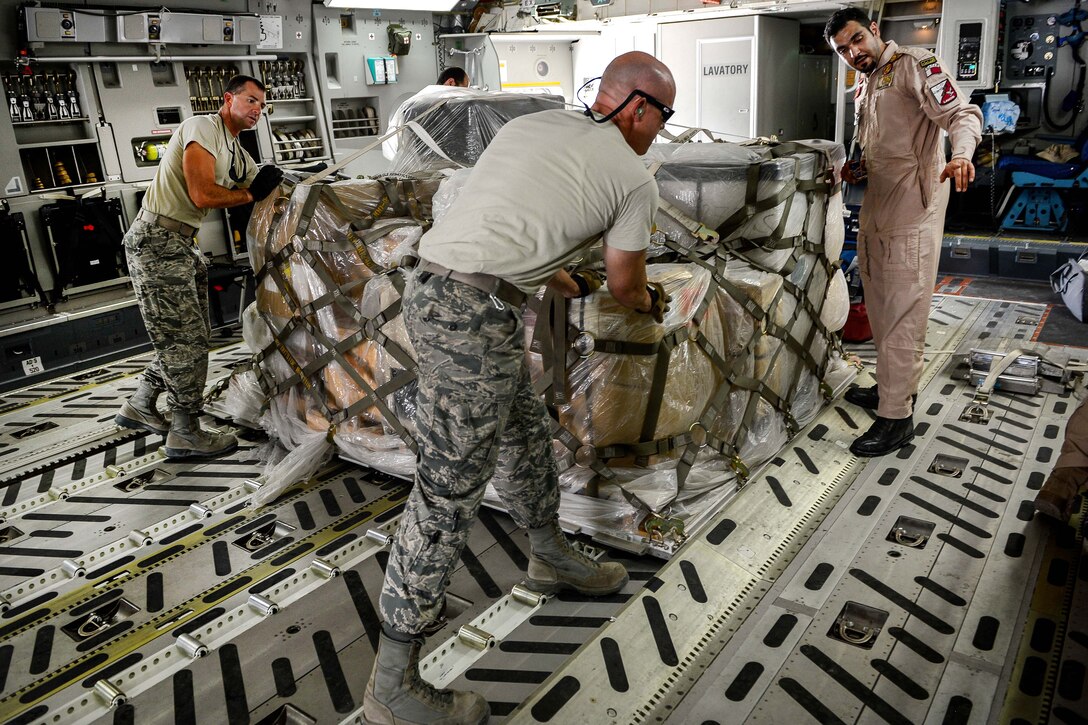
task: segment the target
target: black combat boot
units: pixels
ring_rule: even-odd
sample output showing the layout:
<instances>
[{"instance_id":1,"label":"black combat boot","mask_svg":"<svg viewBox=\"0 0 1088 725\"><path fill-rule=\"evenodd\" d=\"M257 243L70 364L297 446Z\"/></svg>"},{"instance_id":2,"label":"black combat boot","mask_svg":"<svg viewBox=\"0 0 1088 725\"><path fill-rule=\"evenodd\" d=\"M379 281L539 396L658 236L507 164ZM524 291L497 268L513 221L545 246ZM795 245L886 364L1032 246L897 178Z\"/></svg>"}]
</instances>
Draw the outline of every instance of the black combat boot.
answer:
<instances>
[{"instance_id":1,"label":"black combat boot","mask_svg":"<svg viewBox=\"0 0 1088 725\"><path fill-rule=\"evenodd\" d=\"M591 559L573 547L559 526L558 521L553 519L548 525L528 530L531 550L527 572L526 586L535 591L545 593L553 593L561 589L571 589L585 595L598 596L610 594L619 590L628 582L628 574L621 564L612 562L600 563Z\"/></svg>"},{"instance_id":2,"label":"black combat boot","mask_svg":"<svg viewBox=\"0 0 1088 725\"><path fill-rule=\"evenodd\" d=\"M364 721L372 725L414 725L419 724L464 725L482 725L490 718L490 709L486 699L477 693L435 688L420 676L418 662L423 639L419 638L403 641L390 637L383 630L371 677L364 693L363 710Z\"/></svg>"},{"instance_id":3,"label":"black combat boot","mask_svg":"<svg viewBox=\"0 0 1088 725\"><path fill-rule=\"evenodd\" d=\"M865 388L855 386L848 389L844 395L844 400L860 407L872 410L878 409L879 405L879 395L878 386L873 386ZM912 407L917 401L917 394L911 395L912 401Z\"/></svg>"},{"instance_id":4,"label":"black combat boot","mask_svg":"<svg viewBox=\"0 0 1088 725\"><path fill-rule=\"evenodd\" d=\"M166 435L169 428L168 422L157 410L156 401L163 391L155 388L142 377L136 390L130 398L124 403L114 419L116 424L124 427L141 430L160 435Z\"/></svg>"},{"instance_id":5,"label":"black combat boot","mask_svg":"<svg viewBox=\"0 0 1088 725\"><path fill-rule=\"evenodd\" d=\"M878 416L868 431L853 442L850 446L850 451L855 455L861 457L877 457L891 453L909 444L914 439L914 426L912 416L904 419L889 419Z\"/></svg>"}]
</instances>

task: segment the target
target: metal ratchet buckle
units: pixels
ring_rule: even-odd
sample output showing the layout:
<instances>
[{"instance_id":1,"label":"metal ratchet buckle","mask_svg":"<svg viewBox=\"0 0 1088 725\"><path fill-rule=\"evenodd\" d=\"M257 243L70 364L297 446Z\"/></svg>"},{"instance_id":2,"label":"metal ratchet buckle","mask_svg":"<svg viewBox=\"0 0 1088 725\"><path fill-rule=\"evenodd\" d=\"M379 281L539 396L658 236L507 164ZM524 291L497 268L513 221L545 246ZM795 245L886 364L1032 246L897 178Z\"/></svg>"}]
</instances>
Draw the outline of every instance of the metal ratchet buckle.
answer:
<instances>
[{"instance_id":1,"label":"metal ratchet buckle","mask_svg":"<svg viewBox=\"0 0 1088 725\"><path fill-rule=\"evenodd\" d=\"M987 395L983 399L977 398L965 407L958 419L962 422L966 422L984 424L988 422L992 416L992 412L987 405Z\"/></svg>"},{"instance_id":2,"label":"metal ratchet buckle","mask_svg":"<svg viewBox=\"0 0 1088 725\"><path fill-rule=\"evenodd\" d=\"M687 537L684 528L684 522L680 519L651 513L643 520L641 527L647 534L652 543L664 544L667 538L671 538L677 545L684 543Z\"/></svg>"},{"instance_id":3,"label":"metal ratchet buckle","mask_svg":"<svg viewBox=\"0 0 1088 725\"><path fill-rule=\"evenodd\" d=\"M720 236L718 232L709 228L703 224L700 223L697 229L691 232L693 236L701 241L711 243L716 243L720 241Z\"/></svg>"},{"instance_id":4,"label":"metal ratchet buckle","mask_svg":"<svg viewBox=\"0 0 1088 725\"><path fill-rule=\"evenodd\" d=\"M749 469L739 456L734 456L730 461L730 466L734 471L738 478L738 484L743 485L749 479L750 473Z\"/></svg>"}]
</instances>

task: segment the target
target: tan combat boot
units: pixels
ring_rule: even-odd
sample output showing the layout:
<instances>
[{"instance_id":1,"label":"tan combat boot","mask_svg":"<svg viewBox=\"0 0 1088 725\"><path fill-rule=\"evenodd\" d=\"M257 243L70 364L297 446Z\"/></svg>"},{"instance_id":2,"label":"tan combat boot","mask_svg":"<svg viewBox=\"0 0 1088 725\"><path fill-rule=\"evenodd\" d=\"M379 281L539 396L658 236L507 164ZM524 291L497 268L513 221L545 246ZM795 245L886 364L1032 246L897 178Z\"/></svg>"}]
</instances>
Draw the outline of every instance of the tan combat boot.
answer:
<instances>
[{"instance_id":1,"label":"tan combat boot","mask_svg":"<svg viewBox=\"0 0 1088 725\"><path fill-rule=\"evenodd\" d=\"M1034 502L1034 507L1037 512L1062 522L1068 522L1073 512L1074 501L1088 479L1088 468L1064 467L1053 469L1049 477L1038 493Z\"/></svg>"},{"instance_id":2,"label":"tan combat boot","mask_svg":"<svg viewBox=\"0 0 1088 725\"><path fill-rule=\"evenodd\" d=\"M614 593L622 588L628 581L628 574L621 564L612 562L600 563L589 558L573 547L561 529L556 519L549 524L538 528L528 530L531 549L527 571L526 585L535 592L552 593L562 589L570 589L586 595L599 596Z\"/></svg>"},{"instance_id":3,"label":"tan combat boot","mask_svg":"<svg viewBox=\"0 0 1088 725\"><path fill-rule=\"evenodd\" d=\"M482 725L490 718L490 709L486 700L477 693L434 688L419 675L419 653L423 640L418 637L406 642L392 639L383 630L371 677L364 693L363 714L364 721L372 725L420 725L424 724L451 725Z\"/></svg>"},{"instance_id":4,"label":"tan combat boot","mask_svg":"<svg viewBox=\"0 0 1088 725\"><path fill-rule=\"evenodd\" d=\"M141 378L137 388L133 394L123 405L115 417L115 423L123 427L142 430L159 435L166 435L169 428L168 421L157 411L156 402L163 391L152 387L149 383Z\"/></svg>"},{"instance_id":5,"label":"tan combat boot","mask_svg":"<svg viewBox=\"0 0 1088 725\"><path fill-rule=\"evenodd\" d=\"M174 411L170 428L165 441L165 457L172 459L196 457L210 457L230 452L237 447L237 439L232 435L212 430L203 430L200 425L198 412Z\"/></svg>"}]
</instances>

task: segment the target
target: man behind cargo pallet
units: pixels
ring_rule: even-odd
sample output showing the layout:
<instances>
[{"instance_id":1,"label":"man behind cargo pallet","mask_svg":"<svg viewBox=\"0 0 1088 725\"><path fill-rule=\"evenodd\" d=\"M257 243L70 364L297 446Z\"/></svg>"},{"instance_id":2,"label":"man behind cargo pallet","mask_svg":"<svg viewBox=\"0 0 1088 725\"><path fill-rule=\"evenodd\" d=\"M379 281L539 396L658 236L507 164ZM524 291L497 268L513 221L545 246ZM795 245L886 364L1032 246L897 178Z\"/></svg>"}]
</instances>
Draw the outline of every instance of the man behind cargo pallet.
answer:
<instances>
[{"instance_id":1,"label":"man behind cargo pallet","mask_svg":"<svg viewBox=\"0 0 1088 725\"><path fill-rule=\"evenodd\" d=\"M437 85L460 87L468 88L470 84L470 78L467 72L459 67L454 66L446 69L441 73L436 82Z\"/></svg>"},{"instance_id":2,"label":"man behind cargo pallet","mask_svg":"<svg viewBox=\"0 0 1088 725\"><path fill-rule=\"evenodd\" d=\"M922 371L925 335L949 195L945 180L954 179L956 191L964 191L974 178L973 152L981 136L981 111L967 101L941 60L926 49L904 47L881 39L878 27L861 9L849 8L835 12L825 25L825 38L845 62L863 75L855 97L857 138L864 154L860 163L847 163L842 176L851 184L867 177L868 183L861 211L858 254L867 310L877 350L876 387L851 389L844 397L850 402L878 412L871 428L850 446L857 456L882 456L907 445L914 438L913 405ZM941 129L949 132L953 159L945 163Z\"/></svg>"},{"instance_id":3,"label":"man behind cargo pallet","mask_svg":"<svg viewBox=\"0 0 1088 725\"><path fill-rule=\"evenodd\" d=\"M202 430L199 421L207 370L210 335L207 265L194 237L208 209L238 206L262 199L277 188L283 172L271 165L259 169L237 139L241 131L255 127L265 106L265 86L255 78L237 75L227 83L222 106L216 114L190 117L181 123L173 135L144 198L141 209L123 240L132 283L154 350L153 359L142 375L135 393L122 407L114 420L120 425L166 435L165 452L168 458L220 455L237 446L234 436ZM155 401L165 389L173 416L169 424L159 412Z\"/></svg>"},{"instance_id":4,"label":"man behind cargo pallet","mask_svg":"<svg viewBox=\"0 0 1088 725\"><path fill-rule=\"evenodd\" d=\"M526 363L520 306L545 283L566 297L585 296L601 286L601 278L590 270L568 274L563 267L580 257L593 237L603 231L609 292L619 303L662 320L669 299L660 284L647 283L645 258L659 191L641 159L670 115L676 87L669 69L646 53L633 52L619 56L606 68L592 114L555 109L520 117L508 122L489 144L449 213L420 240L419 263L408 279L404 296L404 318L418 361L418 458L415 482L392 547L380 602L384 623L374 669L364 697L364 718L371 723L481 723L489 718L488 702L477 693L437 690L420 677L418 663L423 636L440 621L448 579L460 555L490 478L515 522L528 530L530 547L526 586L543 593L566 588L591 596L617 592L629 579L622 564L596 562L573 549L557 523L559 495L548 417L542 399L534 393Z\"/></svg>"}]
</instances>

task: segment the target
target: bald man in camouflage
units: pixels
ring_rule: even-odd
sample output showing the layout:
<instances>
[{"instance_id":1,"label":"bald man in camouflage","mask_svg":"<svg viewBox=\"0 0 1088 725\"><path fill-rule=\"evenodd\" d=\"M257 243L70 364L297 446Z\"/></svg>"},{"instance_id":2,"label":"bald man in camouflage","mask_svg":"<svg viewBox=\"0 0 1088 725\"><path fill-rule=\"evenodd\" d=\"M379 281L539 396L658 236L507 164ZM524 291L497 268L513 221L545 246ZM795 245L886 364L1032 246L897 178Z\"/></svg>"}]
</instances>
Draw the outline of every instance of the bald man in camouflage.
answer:
<instances>
[{"instance_id":1,"label":"bald man in camouflage","mask_svg":"<svg viewBox=\"0 0 1088 725\"><path fill-rule=\"evenodd\" d=\"M521 306L545 284L567 297L586 296L601 287L601 278L591 271L564 271L602 231L609 293L622 305L662 320L669 299L660 284L647 282L645 260L658 194L656 182L641 159L671 114L675 85L670 71L652 56L637 52L620 55L606 69L595 104L584 113L551 109L507 122L484 151L456 202L419 243L420 262L406 283L402 315L418 357L417 476L390 553L380 604L384 622L374 669L364 696L363 718L369 723L484 723L489 717L489 704L477 693L436 689L420 677L418 662L424 635L440 626L447 582L464 547L490 480L516 523L528 531L530 551L525 585L541 593L565 589L596 596L617 592L629 579L622 564L597 562L573 548L558 524L559 492L550 421L541 397L534 393L525 359Z\"/></svg>"}]
</instances>

